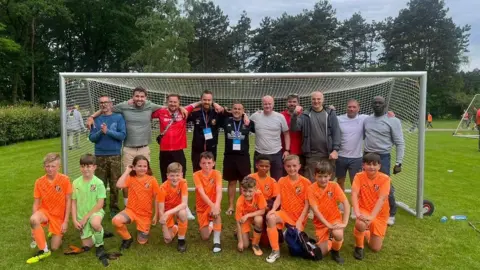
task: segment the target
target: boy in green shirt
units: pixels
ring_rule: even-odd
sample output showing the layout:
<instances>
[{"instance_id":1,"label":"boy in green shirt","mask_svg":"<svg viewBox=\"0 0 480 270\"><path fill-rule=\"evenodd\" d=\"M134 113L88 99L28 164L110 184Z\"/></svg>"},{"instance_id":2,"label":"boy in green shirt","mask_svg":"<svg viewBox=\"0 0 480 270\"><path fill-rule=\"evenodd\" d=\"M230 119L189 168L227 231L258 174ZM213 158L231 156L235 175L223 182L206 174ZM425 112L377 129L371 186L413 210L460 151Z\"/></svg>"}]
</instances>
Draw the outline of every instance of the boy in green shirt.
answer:
<instances>
[{"instance_id":1,"label":"boy in green shirt","mask_svg":"<svg viewBox=\"0 0 480 270\"><path fill-rule=\"evenodd\" d=\"M87 251L95 245L96 249L96 256L101 259L106 256L104 248L104 231L101 223L105 213L103 209L104 201L106 197L106 192L105 187L101 179L97 178L94 174L96 167L96 163L95 156L91 154L85 154L80 159L80 168L82 175L73 182L72 209L72 216L74 227L80 231L80 235L82 242L83 251Z\"/></svg>"}]
</instances>

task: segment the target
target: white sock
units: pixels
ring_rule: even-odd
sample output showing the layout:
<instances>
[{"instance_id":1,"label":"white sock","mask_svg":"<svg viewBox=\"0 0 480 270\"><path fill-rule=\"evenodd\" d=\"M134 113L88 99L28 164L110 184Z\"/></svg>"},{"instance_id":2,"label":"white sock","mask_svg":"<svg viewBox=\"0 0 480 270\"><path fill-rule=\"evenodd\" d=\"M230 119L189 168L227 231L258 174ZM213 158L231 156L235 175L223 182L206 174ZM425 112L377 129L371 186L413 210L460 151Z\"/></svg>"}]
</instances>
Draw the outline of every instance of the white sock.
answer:
<instances>
[{"instance_id":1,"label":"white sock","mask_svg":"<svg viewBox=\"0 0 480 270\"><path fill-rule=\"evenodd\" d=\"M185 236L178 236L178 240L184 240L185 238Z\"/></svg>"},{"instance_id":2,"label":"white sock","mask_svg":"<svg viewBox=\"0 0 480 270\"><path fill-rule=\"evenodd\" d=\"M48 246L48 244L46 244L45 248L43 250L44 252L48 252L49 251Z\"/></svg>"},{"instance_id":3,"label":"white sock","mask_svg":"<svg viewBox=\"0 0 480 270\"><path fill-rule=\"evenodd\" d=\"M217 244L220 244L220 238L221 232L219 231L214 231L213 234L213 243L215 244L219 243Z\"/></svg>"},{"instance_id":4,"label":"white sock","mask_svg":"<svg viewBox=\"0 0 480 270\"><path fill-rule=\"evenodd\" d=\"M124 198L124 205L126 206L128 202L128 198Z\"/></svg>"}]
</instances>

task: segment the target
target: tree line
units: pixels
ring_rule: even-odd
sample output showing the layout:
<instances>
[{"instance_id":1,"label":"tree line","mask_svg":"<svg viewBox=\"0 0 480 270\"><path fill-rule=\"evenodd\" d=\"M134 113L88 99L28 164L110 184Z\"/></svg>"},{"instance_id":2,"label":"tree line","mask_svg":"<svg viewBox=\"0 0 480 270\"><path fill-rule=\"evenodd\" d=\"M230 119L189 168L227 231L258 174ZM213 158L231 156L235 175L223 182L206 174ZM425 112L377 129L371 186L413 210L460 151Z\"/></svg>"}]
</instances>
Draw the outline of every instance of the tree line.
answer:
<instances>
[{"instance_id":1,"label":"tree line","mask_svg":"<svg viewBox=\"0 0 480 270\"><path fill-rule=\"evenodd\" d=\"M405 8L401 9L396 17L389 17L381 21L367 21L359 12L344 20L339 20L331 3L326 0L319 1L313 7L298 14L283 14L276 18L264 17L257 28L253 28L248 14L244 11L237 22L232 22L214 2L203 0L185 0L181 5L175 0L86 0L80 1L58 0L0 0L0 101L9 104L24 101L42 103L58 98L58 72L65 72L310 72L369 71L428 71L428 108L436 116L459 115L462 108L467 105L474 93L480 93L480 70L461 72L459 67L468 61L464 54L468 52L470 25L457 26L448 13L448 9L443 0L410 0Z\"/></svg>"}]
</instances>

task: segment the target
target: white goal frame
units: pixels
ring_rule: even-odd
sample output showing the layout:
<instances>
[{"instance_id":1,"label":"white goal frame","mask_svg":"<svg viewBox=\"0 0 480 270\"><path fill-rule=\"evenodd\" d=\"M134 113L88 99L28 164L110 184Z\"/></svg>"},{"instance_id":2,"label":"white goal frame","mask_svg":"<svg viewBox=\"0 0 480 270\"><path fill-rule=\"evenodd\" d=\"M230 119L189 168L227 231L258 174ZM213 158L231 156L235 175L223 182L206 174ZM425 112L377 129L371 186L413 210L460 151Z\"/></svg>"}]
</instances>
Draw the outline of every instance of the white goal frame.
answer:
<instances>
[{"instance_id":1,"label":"white goal frame","mask_svg":"<svg viewBox=\"0 0 480 270\"><path fill-rule=\"evenodd\" d=\"M344 78L353 77L358 78L377 77L388 78L415 77L419 79L419 93L418 134L418 150L416 206L414 210L404 204L398 202L398 206L404 209L418 218L423 218L424 208L423 202L424 200L424 180L425 176L424 172L425 162L425 125L423 124L425 120L426 110L427 76L427 71L415 71L413 72L338 72L314 73L59 73L60 101L61 131L61 143L62 165L63 173L68 174L67 149L68 150L66 120L67 107L66 92L66 78L71 79L106 78L151 78L194 79L218 79L259 79L263 78L267 79L284 79L319 78L323 77L336 78Z\"/></svg>"},{"instance_id":2,"label":"white goal frame","mask_svg":"<svg viewBox=\"0 0 480 270\"><path fill-rule=\"evenodd\" d=\"M458 125L453 134L453 136L458 137L470 138L477 139L479 138L479 134L477 132L475 128L474 127L474 132L475 134L467 135L469 134L462 135L464 134L458 134L458 131L467 131L468 133L468 130L462 129L461 128L463 121L464 111ZM475 94L468 106L466 110L470 109L474 101L478 98L480 99L480 94ZM473 127L474 126L477 124L473 123ZM476 113L475 111L474 113Z\"/></svg>"}]
</instances>

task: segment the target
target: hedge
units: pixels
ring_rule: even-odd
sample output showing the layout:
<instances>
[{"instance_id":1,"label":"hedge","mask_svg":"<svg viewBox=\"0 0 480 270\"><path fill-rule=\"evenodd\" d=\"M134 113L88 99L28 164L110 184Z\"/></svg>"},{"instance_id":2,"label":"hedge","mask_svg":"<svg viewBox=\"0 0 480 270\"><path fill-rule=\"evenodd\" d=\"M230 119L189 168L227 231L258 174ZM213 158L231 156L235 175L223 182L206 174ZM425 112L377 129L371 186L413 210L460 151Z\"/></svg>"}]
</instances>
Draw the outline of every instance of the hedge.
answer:
<instances>
[{"instance_id":1,"label":"hedge","mask_svg":"<svg viewBox=\"0 0 480 270\"><path fill-rule=\"evenodd\" d=\"M40 107L20 107L0 107L0 146L14 143L22 141L35 140L47 138L58 137L60 136L60 117L59 110L52 111L48 111Z\"/></svg>"}]
</instances>

